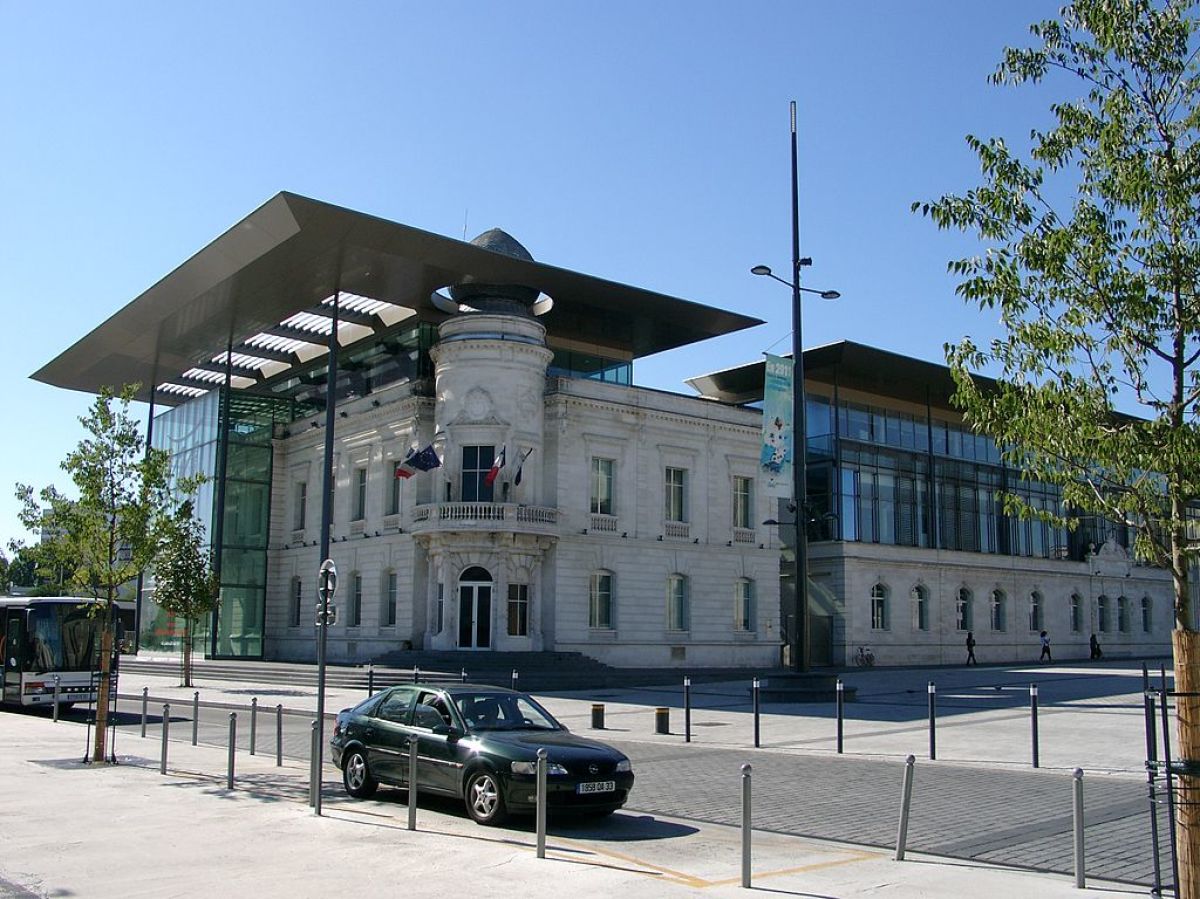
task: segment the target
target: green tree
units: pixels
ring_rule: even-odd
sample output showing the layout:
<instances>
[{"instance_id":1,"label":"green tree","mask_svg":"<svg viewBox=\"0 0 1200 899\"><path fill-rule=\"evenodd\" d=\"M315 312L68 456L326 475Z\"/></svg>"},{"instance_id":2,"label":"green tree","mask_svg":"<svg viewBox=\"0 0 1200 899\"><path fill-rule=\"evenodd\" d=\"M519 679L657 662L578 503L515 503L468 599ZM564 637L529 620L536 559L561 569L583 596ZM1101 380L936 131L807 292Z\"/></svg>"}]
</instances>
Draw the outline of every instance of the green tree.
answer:
<instances>
[{"instance_id":1,"label":"green tree","mask_svg":"<svg viewBox=\"0 0 1200 899\"><path fill-rule=\"evenodd\" d=\"M1200 760L1200 639L1194 629L1187 581L1199 547L1194 511L1200 490L1200 300L1200 76L1197 69L1197 24L1192 0L1075 0L1055 19L1031 26L1034 47L1008 48L991 80L998 84L1063 83L1083 95L1051 105L1053 124L1047 131L1032 131L1028 153L1017 152L1000 139L966 138L982 164L983 184L965 193L913 205L942 228L975 233L987 251L949 264L962 298L999 313L1004 335L983 348L968 339L946 350L957 385L956 400L973 426L1008 447L1004 458L1030 478L1059 485L1064 503L1057 516L1073 527L1079 514L1097 514L1136 529L1138 556L1170 572L1174 597L1173 654L1178 706L1178 759ZM1181 897L1200 898L1200 785L1190 776L1182 778L1178 821ZM969 374L980 369L1000 371L997 388L984 390ZM1007 509L1029 516L1052 517L1006 495Z\"/></svg>"},{"instance_id":2,"label":"green tree","mask_svg":"<svg viewBox=\"0 0 1200 899\"><path fill-rule=\"evenodd\" d=\"M115 632L115 608L119 587L133 580L154 558L159 545L159 531L168 501L168 455L163 450L147 450L142 436L128 409L137 388L131 385L116 393L105 388L80 420L87 435L60 465L73 482L79 498L70 499L50 485L36 494L30 485L17 484L21 523L31 531L42 531L38 552L40 561L51 556L63 566L63 582L74 592L102 600L100 674L93 757L98 761L105 757L110 691L109 676Z\"/></svg>"},{"instance_id":3,"label":"green tree","mask_svg":"<svg viewBox=\"0 0 1200 899\"><path fill-rule=\"evenodd\" d=\"M184 500L165 523L158 554L154 564L155 600L164 610L184 622L183 647L183 686L192 686L192 637L195 626L203 616L215 608L219 594L219 581L212 567L202 525L194 516L194 507L191 500Z\"/></svg>"}]
</instances>

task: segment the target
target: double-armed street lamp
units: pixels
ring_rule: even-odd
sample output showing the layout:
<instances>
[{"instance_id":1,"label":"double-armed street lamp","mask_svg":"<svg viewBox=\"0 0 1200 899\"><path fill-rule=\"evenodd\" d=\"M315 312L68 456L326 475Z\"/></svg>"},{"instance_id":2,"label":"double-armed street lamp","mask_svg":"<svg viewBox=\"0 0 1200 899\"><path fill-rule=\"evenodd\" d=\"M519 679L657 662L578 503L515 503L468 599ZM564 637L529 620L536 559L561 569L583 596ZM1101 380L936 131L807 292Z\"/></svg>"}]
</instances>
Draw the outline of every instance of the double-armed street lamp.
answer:
<instances>
[{"instance_id":1,"label":"double-armed street lamp","mask_svg":"<svg viewBox=\"0 0 1200 899\"><path fill-rule=\"evenodd\" d=\"M796 129L796 102L791 101L792 246L792 278L790 282L775 275L767 265L757 265L750 269L752 274L769 277L790 287L792 291L792 347L793 367L792 390L792 504L795 541L795 593L796 611L788 631L790 647L790 668L805 673L810 667L809 625L809 608L807 582L807 534L806 443L803 352L801 320L801 293L813 293L827 300L835 300L841 296L836 290L817 290L801 286L801 268L812 263L811 258L800 257L799 235L798 179Z\"/></svg>"}]
</instances>

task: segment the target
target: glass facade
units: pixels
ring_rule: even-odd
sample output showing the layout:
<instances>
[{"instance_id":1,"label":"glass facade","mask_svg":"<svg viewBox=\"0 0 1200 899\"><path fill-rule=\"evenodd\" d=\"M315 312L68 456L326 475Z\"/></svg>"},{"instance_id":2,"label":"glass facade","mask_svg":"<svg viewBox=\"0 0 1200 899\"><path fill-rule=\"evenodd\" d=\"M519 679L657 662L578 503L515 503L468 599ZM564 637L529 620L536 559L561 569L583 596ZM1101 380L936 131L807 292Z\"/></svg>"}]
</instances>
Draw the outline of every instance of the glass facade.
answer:
<instances>
[{"instance_id":1,"label":"glass facade","mask_svg":"<svg viewBox=\"0 0 1200 899\"><path fill-rule=\"evenodd\" d=\"M1063 514L1061 495L1057 486L1024 479L1002 462L999 447L989 438L977 435L966 428L933 418L843 401L835 405L830 398L810 395L806 398L808 531L809 541L841 540L1030 557L1079 560L1111 536L1122 546L1132 546L1129 529L1094 517L1083 517L1074 532L1039 518L1025 518L1005 513L1001 494L1015 494L1037 512Z\"/></svg>"}]
</instances>

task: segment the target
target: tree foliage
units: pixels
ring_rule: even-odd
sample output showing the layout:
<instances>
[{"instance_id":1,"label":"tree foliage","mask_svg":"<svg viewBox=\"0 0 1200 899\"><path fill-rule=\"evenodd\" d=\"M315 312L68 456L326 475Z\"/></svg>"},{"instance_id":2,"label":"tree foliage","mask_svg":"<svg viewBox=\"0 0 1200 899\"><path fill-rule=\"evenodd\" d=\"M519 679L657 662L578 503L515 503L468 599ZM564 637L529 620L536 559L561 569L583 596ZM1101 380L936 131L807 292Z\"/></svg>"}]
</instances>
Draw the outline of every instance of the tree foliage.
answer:
<instances>
[{"instance_id":1,"label":"tree foliage","mask_svg":"<svg viewBox=\"0 0 1200 899\"><path fill-rule=\"evenodd\" d=\"M1035 47L1007 49L991 80L997 84L1063 83L1082 95L1052 105L1053 127L1031 132L1029 153L1018 153L1000 138L966 138L982 165L983 184L965 193L913 205L941 228L975 233L987 251L949 264L963 299L999 313L1004 335L981 347L968 338L946 350L957 385L956 401L974 427L999 439L1007 460L1033 479L1060 486L1064 505L1057 514L1072 526L1078 513L1098 514L1136 528L1138 554L1172 572L1177 626L1189 628L1187 572L1199 546L1187 511L1200 495L1200 301L1200 90L1194 5L1190 0L1075 0L1055 19L1031 26ZM1000 370L996 385L977 380L970 371ZM1009 495L1008 508L1028 514L1040 514Z\"/></svg>"},{"instance_id":2,"label":"tree foliage","mask_svg":"<svg viewBox=\"0 0 1200 899\"><path fill-rule=\"evenodd\" d=\"M219 594L219 580L212 568L203 526L195 517L192 500L184 500L165 522L154 568L156 601L159 606L184 622L183 649L183 684L191 686L191 640L196 624L216 606Z\"/></svg>"}]
</instances>

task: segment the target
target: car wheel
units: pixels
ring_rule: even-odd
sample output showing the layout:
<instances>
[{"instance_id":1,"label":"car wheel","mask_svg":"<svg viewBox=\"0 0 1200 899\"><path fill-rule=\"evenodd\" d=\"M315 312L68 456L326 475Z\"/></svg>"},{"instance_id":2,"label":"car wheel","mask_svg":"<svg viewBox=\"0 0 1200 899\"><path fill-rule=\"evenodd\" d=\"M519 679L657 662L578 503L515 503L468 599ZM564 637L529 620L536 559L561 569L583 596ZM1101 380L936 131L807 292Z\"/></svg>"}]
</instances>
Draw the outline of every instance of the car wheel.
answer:
<instances>
[{"instance_id":1,"label":"car wheel","mask_svg":"<svg viewBox=\"0 0 1200 899\"><path fill-rule=\"evenodd\" d=\"M343 781L346 792L352 797L363 799L371 797L376 791L378 787L378 781L371 776L365 756L361 750L353 750L347 756L343 765Z\"/></svg>"},{"instance_id":2,"label":"car wheel","mask_svg":"<svg viewBox=\"0 0 1200 899\"><path fill-rule=\"evenodd\" d=\"M481 825L496 825L504 821L508 814L504 802L498 777L491 771L481 770L470 775L467 782L464 799L467 811L472 819Z\"/></svg>"}]
</instances>

